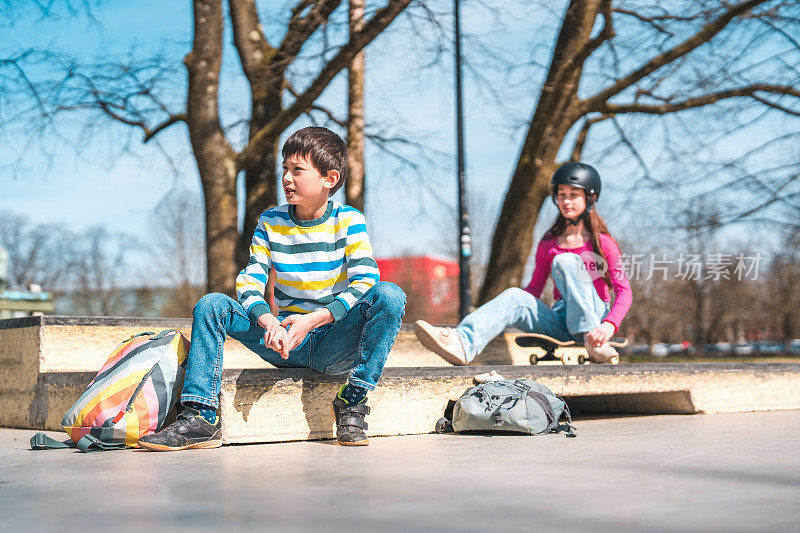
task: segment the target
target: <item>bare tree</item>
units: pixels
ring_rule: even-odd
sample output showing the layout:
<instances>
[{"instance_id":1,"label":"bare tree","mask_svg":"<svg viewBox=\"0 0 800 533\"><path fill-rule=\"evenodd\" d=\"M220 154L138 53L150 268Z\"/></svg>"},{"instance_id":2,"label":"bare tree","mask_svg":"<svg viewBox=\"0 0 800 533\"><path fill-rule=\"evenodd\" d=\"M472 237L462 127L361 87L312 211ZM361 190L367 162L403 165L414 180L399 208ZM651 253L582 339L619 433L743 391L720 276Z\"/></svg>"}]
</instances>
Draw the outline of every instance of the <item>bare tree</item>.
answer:
<instances>
[{"instance_id":1,"label":"bare tree","mask_svg":"<svg viewBox=\"0 0 800 533\"><path fill-rule=\"evenodd\" d=\"M120 290L120 281L126 252L135 247L135 243L124 235L111 233L98 226L87 231L85 235L76 242L72 262L70 286L75 289L70 293L76 314L99 316L119 316L127 306L124 302L124 296Z\"/></svg>"},{"instance_id":2,"label":"bare tree","mask_svg":"<svg viewBox=\"0 0 800 533\"><path fill-rule=\"evenodd\" d=\"M54 293L58 312L72 315L127 316L147 316L153 313L153 292L147 287L129 290L123 289L121 280L130 279L128 254L139 249L139 243L129 236L97 227L82 233L76 232L63 225L34 224L25 216L3 211L0 215L0 245L9 252L8 287L14 289L28 289L31 284L38 284L46 291ZM203 254L195 252L195 261Z\"/></svg>"},{"instance_id":3,"label":"bare tree","mask_svg":"<svg viewBox=\"0 0 800 533\"><path fill-rule=\"evenodd\" d=\"M549 177L558 164L557 157L571 132L576 132L569 158L575 160L581 158L589 131L594 125L608 121L618 130L620 144L632 149L633 156L641 159L617 118L629 115L645 115L656 117L716 105L726 101L746 102L763 110L779 110L789 116L800 114L792 107L800 96L791 65L773 70L769 82L762 81L756 61L742 65L727 59L715 43L727 39L720 47L740 57L739 49L763 42L765 25L790 37L797 30L798 6L796 2L773 0L756 0L689 3L669 8L661 4L604 0L571 0L566 8L546 73L492 241L492 252L479 301L485 302L509 286L520 286L523 269L533 242L533 226L544 201L549 195ZM594 80L601 79L601 87L586 95L580 89L586 74L590 69ZM622 19L634 31L621 40L616 31Z\"/></svg>"},{"instance_id":4,"label":"bare tree","mask_svg":"<svg viewBox=\"0 0 800 533\"><path fill-rule=\"evenodd\" d=\"M778 319L780 338L785 344L800 335L800 238L797 233L789 233L784 240L782 250L776 254L771 263L768 272L768 282L766 286L766 307Z\"/></svg>"},{"instance_id":5,"label":"bare tree","mask_svg":"<svg viewBox=\"0 0 800 533\"><path fill-rule=\"evenodd\" d=\"M0 244L8 253L8 269L6 282L9 287L19 289L26 289L32 284L39 284L46 290L57 290L66 282L70 273L69 262L64 259L70 255L68 248L71 240L64 230L54 225L34 224L26 217L9 212L0 212Z\"/></svg>"},{"instance_id":6,"label":"bare tree","mask_svg":"<svg viewBox=\"0 0 800 533\"><path fill-rule=\"evenodd\" d=\"M152 239L153 258L151 278L166 280L170 285L166 288L168 296L161 310L162 316L177 317L190 317L194 305L203 293L205 284L205 266L202 260L205 248L203 225L203 212L201 198L183 187L175 187L166 194L153 211L150 222Z\"/></svg>"},{"instance_id":7,"label":"bare tree","mask_svg":"<svg viewBox=\"0 0 800 533\"><path fill-rule=\"evenodd\" d=\"M89 65L50 51L23 50L0 63L31 103L19 116L19 123L37 116L41 126L35 136L42 137L42 130L53 126L54 117L64 113L82 112L91 128L100 119L111 119L141 132L143 142L150 142L176 124L185 124L203 188L205 210L207 290L233 293L236 273L246 262L250 240L259 214L277 202L277 154L280 135L299 118L313 109L316 100L344 68L407 7L412 0L388 0L371 11L362 27L337 47L326 28L342 0L299 0L286 17L280 42L267 38L255 0L228 0L226 11L221 0L193 0L194 29L192 47L184 61L188 77L185 94L176 99L175 65L161 55L148 58L108 58ZM232 29L233 41L250 94L250 115L227 124L221 118L220 77L222 73L223 33L227 22ZM292 83L291 70L308 41L322 42L323 51L308 59L314 70L294 77L304 83ZM44 62L52 71L61 73L45 83L34 84L21 66L26 61ZM243 172L246 194L243 230L238 230L236 186L239 173ZM247 130L240 143L230 138L237 128Z\"/></svg>"}]
</instances>

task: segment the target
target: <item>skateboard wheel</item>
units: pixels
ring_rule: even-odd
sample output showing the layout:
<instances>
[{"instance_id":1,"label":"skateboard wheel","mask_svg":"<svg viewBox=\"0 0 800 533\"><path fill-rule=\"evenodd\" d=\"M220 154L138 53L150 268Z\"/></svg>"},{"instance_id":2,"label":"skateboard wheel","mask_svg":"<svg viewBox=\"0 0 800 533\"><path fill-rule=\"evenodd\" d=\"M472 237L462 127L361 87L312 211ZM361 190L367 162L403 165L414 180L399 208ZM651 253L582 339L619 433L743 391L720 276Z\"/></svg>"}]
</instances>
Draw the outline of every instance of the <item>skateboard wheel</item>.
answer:
<instances>
[{"instance_id":1,"label":"skateboard wheel","mask_svg":"<svg viewBox=\"0 0 800 533\"><path fill-rule=\"evenodd\" d=\"M530 356L530 364L533 365L537 365L538 363L538 359L536 355L534 354Z\"/></svg>"},{"instance_id":2,"label":"skateboard wheel","mask_svg":"<svg viewBox=\"0 0 800 533\"><path fill-rule=\"evenodd\" d=\"M578 360L578 364L580 364L582 365L586 363L586 357L582 355L579 355L577 359Z\"/></svg>"},{"instance_id":3,"label":"skateboard wheel","mask_svg":"<svg viewBox=\"0 0 800 533\"><path fill-rule=\"evenodd\" d=\"M451 432L453 431L451 422L445 417L441 417L437 422L435 428L435 432L441 434Z\"/></svg>"}]
</instances>

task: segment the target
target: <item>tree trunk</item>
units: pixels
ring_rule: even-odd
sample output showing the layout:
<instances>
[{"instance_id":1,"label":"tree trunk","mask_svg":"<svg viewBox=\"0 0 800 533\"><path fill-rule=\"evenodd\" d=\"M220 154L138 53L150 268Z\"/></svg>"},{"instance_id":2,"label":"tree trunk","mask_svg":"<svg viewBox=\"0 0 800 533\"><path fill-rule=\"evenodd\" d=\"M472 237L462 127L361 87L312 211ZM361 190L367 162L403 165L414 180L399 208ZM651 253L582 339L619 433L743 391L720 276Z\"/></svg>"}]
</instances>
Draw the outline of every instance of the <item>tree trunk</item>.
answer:
<instances>
[{"instance_id":1,"label":"tree trunk","mask_svg":"<svg viewBox=\"0 0 800 533\"><path fill-rule=\"evenodd\" d=\"M365 55L363 51L356 55L350 65L348 73L348 111L347 140L349 160L348 175L345 184L346 203L363 212L365 208L364 123L364 81ZM351 35L361 31L364 25L364 0L350 0L349 6L350 28Z\"/></svg>"},{"instance_id":2,"label":"tree trunk","mask_svg":"<svg viewBox=\"0 0 800 533\"><path fill-rule=\"evenodd\" d=\"M205 203L207 254L207 287L209 292L221 292L231 296L235 296L235 279L239 269L234 260L235 246L237 235L237 214L236 175L232 172L212 177L208 175L217 170L202 172ZM230 166L232 171L233 165L231 161Z\"/></svg>"},{"instance_id":3,"label":"tree trunk","mask_svg":"<svg viewBox=\"0 0 800 533\"><path fill-rule=\"evenodd\" d=\"M245 209L242 233L238 238L236 257L239 268L246 266L249 258L249 247L260 215L266 210L277 205L278 176L276 167L279 148L277 137L269 145L269 149L263 151L251 166L245 170ZM251 88L252 94L252 116L249 133L250 139L282 110L282 88L283 76L267 70L263 82L254 84Z\"/></svg>"},{"instance_id":4,"label":"tree trunk","mask_svg":"<svg viewBox=\"0 0 800 533\"><path fill-rule=\"evenodd\" d=\"M533 229L543 203L549 196L549 180L555 166L555 158L566 134L583 113L577 94L584 59L580 54L588 45L592 29L600 9L601 0L573 0L567 10L556 44L551 65L528 131L494 234L490 260L478 304L483 304L508 287L520 287L522 273L533 244Z\"/></svg>"},{"instance_id":5,"label":"tree trunk","mask_svg":"<svg viewBox=\"0 0 800 533\"><path fill-rule=\"evenodd\" d=\"M194 36L192 52L184 59L188 72L187 123L191 142L204 192L206 221L207 263L207 288L209 292L220 292L233 295L237 269L234 259L235 246L237 235L236 173L235 154L225 138L219 121L218 108L218 85L222 56L222 42L223 20L220 0L194 0Z\"/></svg>"}]
</instances>

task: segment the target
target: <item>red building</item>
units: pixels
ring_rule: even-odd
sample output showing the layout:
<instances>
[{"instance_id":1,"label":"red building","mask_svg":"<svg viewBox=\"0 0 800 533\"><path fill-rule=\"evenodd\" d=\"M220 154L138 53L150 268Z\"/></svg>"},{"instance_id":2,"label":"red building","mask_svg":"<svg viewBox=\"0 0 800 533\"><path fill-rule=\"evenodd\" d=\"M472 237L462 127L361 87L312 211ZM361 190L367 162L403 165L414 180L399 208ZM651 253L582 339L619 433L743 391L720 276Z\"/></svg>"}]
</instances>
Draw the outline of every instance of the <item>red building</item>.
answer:
<instances>
[{"instance_id":1,"label":"red building","mask_svg":"<svg viewBox=\"0 0 800 533\"><path fill-rule=\"evenodd\" d=\"M433 256L407 256L376 259L380 272L382 281L389 281L397 284L406 292L407 298L406 313L403 322L412 322L416 320L423 319L434 324L454 324L458 322L458 306L459 302L458 285L459 266L457 262Z\"/></svg>"}]
</instances>

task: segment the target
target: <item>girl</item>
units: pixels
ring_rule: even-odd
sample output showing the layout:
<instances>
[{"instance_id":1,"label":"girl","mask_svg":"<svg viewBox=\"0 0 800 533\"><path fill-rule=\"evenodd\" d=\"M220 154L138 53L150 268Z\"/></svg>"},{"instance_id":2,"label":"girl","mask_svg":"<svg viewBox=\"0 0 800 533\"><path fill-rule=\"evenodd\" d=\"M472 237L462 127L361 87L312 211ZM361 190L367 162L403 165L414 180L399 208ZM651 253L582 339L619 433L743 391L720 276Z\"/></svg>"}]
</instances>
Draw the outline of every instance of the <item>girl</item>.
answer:
<instances>
[{"instance_id":1,"label":"girl","mask_svg":"<svg viewBox=\"0 0 800 533\"><path fill-rule=\"evenodd\" d=\"M550 185L552 197L559 210L556 220L539 243L536 253L535 270L526 289L509 288L464 318L456 328L435 327L422 320L415 323L415 333L423 345L454 365L467 365L496 336L509 326L514 326L527 333L541 333L563 341L574 340L585 344L590 360L596 363L607 362L618 353L608 343L628 311L632 301L630 285L620 262L619 249L602 219L593 207L599 198L601 187L600 175L588 164L578 162L564 164L553 174ZM551 274L554 281L554 305L549 307L539 300L547 279ZM612 306L610 292L613 287L615 298Z\"/></svg>"}]
</instances>

